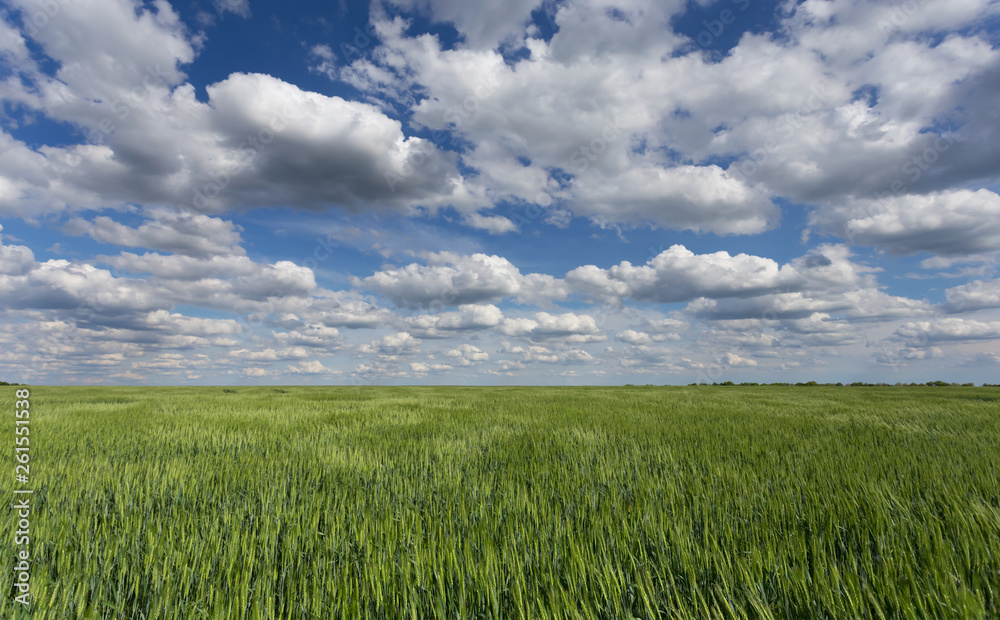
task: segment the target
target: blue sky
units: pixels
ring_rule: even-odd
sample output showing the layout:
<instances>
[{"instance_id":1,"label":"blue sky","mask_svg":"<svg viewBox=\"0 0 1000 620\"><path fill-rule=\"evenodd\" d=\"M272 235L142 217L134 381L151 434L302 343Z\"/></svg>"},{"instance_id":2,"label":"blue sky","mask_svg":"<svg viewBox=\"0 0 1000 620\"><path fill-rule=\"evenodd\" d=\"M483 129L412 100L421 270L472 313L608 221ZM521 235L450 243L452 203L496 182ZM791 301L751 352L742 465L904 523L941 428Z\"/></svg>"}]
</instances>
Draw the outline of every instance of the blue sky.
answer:
<instances>
[{"instance_id":1,"label":"blue sky","mask_svg":"<svg viewBox=\"0 0 1000 620\"><path fill-rule=\"evenodd\" d=\"M11 0L0 11L0 379L41 384L675 384L723 381L1000 381L1000 135L1000 1L943 1L567 0L474 4L448 0L277 3L258 1Z\"/></svg>"}]
</instances>

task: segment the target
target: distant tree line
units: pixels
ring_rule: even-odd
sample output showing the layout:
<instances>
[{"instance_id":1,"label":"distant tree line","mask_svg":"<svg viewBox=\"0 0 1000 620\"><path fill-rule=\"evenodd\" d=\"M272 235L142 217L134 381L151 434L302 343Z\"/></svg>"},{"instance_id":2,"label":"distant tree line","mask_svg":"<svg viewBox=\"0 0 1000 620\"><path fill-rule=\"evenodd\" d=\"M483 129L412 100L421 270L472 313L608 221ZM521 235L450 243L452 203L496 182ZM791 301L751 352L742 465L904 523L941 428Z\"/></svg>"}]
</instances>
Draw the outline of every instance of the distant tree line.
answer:
<instances>
[{"instance_id":1,"label":"distant tree line","mask_svg":"<svg viewBox=\"0 0 1000 620\"><path fill-rule=\"evenodd\" d=\"M715 386L792 386L811 387L815 386L838 387L905 387L926 386L973 387L977 385L971 382L967 383L947 382L938 380L924 383L906 383L898 382L893 384L885 383L876 383L856 382L845 384L841 382L833 383L819 383L815 381L792 383L785 382L763 383L752 382L734 383L733 381L717 382L711 384L705 383L692 383L688 386L710 385ZM983 383L981 387L1000 387L1000 384Z\"/></svg>"},{"instance_id":2,"label":"distant tree line","mask_svg":"<svg viewBox=\"0 0 1000 620\"><path fill-rule=\"evenodd\" d=\"M0 381L0 386L18 386L23 384L15 383L11 383Z\"/></svg>"}]
</instances>

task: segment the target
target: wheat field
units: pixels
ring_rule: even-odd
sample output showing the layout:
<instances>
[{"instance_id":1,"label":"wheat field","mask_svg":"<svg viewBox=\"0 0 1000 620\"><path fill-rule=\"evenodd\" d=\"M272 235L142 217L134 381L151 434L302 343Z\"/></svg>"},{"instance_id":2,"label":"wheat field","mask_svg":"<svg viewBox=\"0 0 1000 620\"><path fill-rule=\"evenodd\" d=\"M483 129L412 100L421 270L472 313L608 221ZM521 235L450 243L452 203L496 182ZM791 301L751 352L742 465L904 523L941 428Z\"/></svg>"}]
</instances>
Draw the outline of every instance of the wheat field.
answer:
<instances>
[{"instance_id":1,"label":"wheat field","mask_svg":"<svg viewBox=\"0 0 1000 620\"><path fill-rule=\"evenodd\" d=\"M464 387L32 388L32 610L23 617L163 619L548 618L1000 618L1000 388L694 387L522 388ZM13 582L15 516L7 510L2 548L5 581ZM18 617L12 594L0 600L0 617ZM12 414L3 420L13 447ZM12 406L15 388L0 388Z\"/></svg>"}]
</instances>

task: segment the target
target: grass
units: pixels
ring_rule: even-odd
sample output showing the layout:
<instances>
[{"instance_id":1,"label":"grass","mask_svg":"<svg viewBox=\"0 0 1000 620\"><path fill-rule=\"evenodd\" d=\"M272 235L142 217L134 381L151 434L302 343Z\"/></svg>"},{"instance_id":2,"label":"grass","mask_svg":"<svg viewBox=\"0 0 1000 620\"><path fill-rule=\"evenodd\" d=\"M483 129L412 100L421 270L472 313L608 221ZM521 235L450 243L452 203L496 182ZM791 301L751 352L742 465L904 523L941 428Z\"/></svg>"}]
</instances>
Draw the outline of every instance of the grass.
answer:
<instances>
[{"instance_id":1,"label":"grass","mask_svg":"<svg viewBox=\"0 0 1000 620\"><path fill-rule=\"evenodd\" d=\"M32 387L33 618L609 618L1000 618L1000 388L663 387L659 388L67 388ZM15 516L7 511L0 547L5 583L13 583ZM0 617L14 617L12 591L0 601ZM13 414L2 421L13 444ZM13 406L15 388L0 391Z\"/></svg>"}]
</instances>

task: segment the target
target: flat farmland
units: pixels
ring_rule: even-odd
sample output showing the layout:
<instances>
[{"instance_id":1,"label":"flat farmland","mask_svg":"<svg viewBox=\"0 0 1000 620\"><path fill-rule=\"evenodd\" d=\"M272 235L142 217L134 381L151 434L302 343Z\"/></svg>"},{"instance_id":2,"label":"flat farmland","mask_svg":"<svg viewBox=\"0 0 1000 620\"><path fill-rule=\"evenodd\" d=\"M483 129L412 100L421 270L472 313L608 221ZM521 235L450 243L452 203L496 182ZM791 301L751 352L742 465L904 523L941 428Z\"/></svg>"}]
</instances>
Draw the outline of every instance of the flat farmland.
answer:
<instances>
[{"instance_id":1,"label":"flat farmland","mask_svg":"<svg viewBox=\"0 0 1000 620\"><path fill-rule=\"evenodd\" d=\"M31 387L32 618L226 619L327 618L995 618L1000 616L1000 388L944 387L379 387L93 388ZM0 551L6 584L14 582L16 512L8 509ZM13 589L8 586L0 617L14 617ZM13 448L14 414L2 420ZM0 391L13 408L15 387Z\"/></svg>"}]
</instances>

